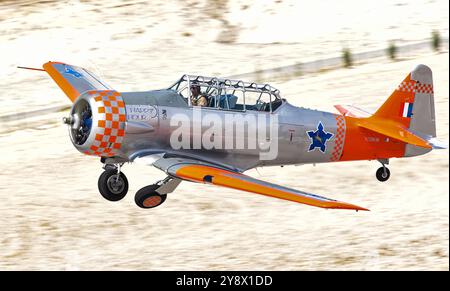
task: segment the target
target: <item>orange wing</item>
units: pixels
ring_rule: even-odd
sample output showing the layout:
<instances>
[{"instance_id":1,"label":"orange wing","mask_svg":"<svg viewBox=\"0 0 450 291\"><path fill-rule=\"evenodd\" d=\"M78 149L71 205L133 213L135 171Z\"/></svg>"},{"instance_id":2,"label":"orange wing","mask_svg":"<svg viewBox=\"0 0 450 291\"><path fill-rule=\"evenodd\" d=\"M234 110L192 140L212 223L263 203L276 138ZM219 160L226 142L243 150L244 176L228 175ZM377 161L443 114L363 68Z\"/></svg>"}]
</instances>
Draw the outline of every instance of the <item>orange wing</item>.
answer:
<instances>
[{"instance_id":1,"label":"orange wing","mask_svg":"<svg viewBox=\"0 0 450 291\"><path fill-rule=\"evenodd\" d=\"M112 90L112 88L107 85L98 78L93 74L87 70L82 68L58 62L48 62L43 65L44 69L51 77L69 98L73 102L81 94L86 91L91 90Z\"/></svg>"},{"instance_id":2,"label":"orange wing","mask_svg":"<svg viewBox=\"0 0 450 291\"><path fill-rule=\"evenodd\" d=\"M196 182L212 184L225 187L254 193L282 199L323 208L359 210L369 211L368 209L347 203L304 192L273 184L256 179L240 173L220 168L213 165L193 161L178 159L160 159L163 160L160 164L156 163L153 165L158 168L165 170L168 174L181 179ZM174 160L172 162L167 160Z\"/></svg>"}]
</instances>

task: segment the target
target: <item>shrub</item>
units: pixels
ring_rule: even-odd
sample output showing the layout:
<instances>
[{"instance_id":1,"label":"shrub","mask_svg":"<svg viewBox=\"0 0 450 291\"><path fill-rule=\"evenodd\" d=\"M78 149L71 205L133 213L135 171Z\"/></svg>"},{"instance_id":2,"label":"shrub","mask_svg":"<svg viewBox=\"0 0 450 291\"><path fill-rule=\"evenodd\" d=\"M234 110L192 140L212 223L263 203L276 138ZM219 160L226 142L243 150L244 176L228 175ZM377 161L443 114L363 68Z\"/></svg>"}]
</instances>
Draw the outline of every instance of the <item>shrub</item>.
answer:
<instances>
[{"instance_id":1,"label":"shrub","mask_svg":"<svg viewBox=\"0 0 450 291\"><path fill-rule=\"evenodd\" d=\"M440 35L438 31L434 30L432 33L432 42L431 42L433 50L437 52L441 51L440 50L441 44L441 39Z\"/></svg>"},{"instance_id":2,"label":"shrub","mask_svg":"<svg viewBox=\"0 0 450 291\"><path fill-rule=\"evenodd\" d=\"M353 64L352 55L350 49L346 48L344 48L342 52L342 59L344 67L348 68L352 66Z\"/></svg>"},{"instance_id":3,"label":"shrub","mask_svg":"<svg viewBox=\"0 0 450 291\"><path fill-rule=\"evenodd\" d=\"M394 42L392 42L394 41L390 42L387 49L387 53L390 59L392 60L396 60L397 56L397 48Z\"/></svg>"}]
</instances>

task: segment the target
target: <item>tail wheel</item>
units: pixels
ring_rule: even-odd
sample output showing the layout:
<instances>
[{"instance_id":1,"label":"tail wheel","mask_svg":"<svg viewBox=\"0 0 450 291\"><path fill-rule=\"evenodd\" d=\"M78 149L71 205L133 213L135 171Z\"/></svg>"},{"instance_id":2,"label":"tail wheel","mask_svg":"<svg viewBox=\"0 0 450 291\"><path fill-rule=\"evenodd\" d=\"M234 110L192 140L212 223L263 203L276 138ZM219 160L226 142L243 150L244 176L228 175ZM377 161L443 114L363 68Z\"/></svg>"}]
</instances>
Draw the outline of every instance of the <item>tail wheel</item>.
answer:
<instances>
[{"instance_id":1,"label":"tail wheel","mask_svg":"<svg viewBox=\"0 0 450 291\"><path fill-rule=\"evenodd\" d=\"M119 175L115 169L110 169L104 171L100 176L98 182L98 186L100 194L106 199L110 201L118 201L124 198L128 191L128 181L125 175L121 171Z\"/></svg>"},{"instance_id":2,"label":"tail wheel","mask_svg":"<svg viewBox=\"0 0 450 291\"><path fill-rule=\"evenodd\" d=\"M387 181L390 177L390 170L388 168L384 167L380 167L376 172L376 176L379 181L383 182Z\"/></svg>"},{"instance_id":3,"label":"tail wheel","mask_svg":"<svg viewBox=\"0 0 450 291\"><path fill-rule=\"evenodd\" d=\"M152 208L156 207L160 205L166 200L167 196L166 194L162 194L162 195L156 192L156 190L160 187L157 185L151 185L143 188L138 191L135 196L135 203L140 207L145 209Z\"/></svg>"}]
</instances>

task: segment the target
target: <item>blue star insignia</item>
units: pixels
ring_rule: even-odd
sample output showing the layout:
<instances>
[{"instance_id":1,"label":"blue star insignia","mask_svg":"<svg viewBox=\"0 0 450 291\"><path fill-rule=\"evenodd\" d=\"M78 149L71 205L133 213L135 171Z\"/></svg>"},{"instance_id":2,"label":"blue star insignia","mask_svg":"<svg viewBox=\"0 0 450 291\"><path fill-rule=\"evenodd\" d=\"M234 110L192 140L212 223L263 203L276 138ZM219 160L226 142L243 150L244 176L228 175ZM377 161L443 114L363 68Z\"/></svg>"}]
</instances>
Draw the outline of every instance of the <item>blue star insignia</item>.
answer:
<instances>
[{"instance_id":1,"label":"blue star insignia","mask_svg":"<svg viewBox=\"0 0 450 291\"><path fill-rule=\"evenodd\" d=\"M75 71L72 67L65 65L65 69L64 73L71 75L72 75L77 78L83 77L82 76L79 72Z\"/></svg>"},{"instance_id":2,"label":"blue star insignia","mask_svg":"<svg viewBox=\"0 0 450 291\"><path fill-rule=\"evenodd\" d=\"M333 133L326 132L325 133L323 125L320 121L318 125L316 131L308 131L307 133L308 135L311 139L312 143L311 143L308 151L311 151L317 148L319 148L322 153L325 153L326 147L326 142L333 137Z\"/></svg>"}]
</instances>

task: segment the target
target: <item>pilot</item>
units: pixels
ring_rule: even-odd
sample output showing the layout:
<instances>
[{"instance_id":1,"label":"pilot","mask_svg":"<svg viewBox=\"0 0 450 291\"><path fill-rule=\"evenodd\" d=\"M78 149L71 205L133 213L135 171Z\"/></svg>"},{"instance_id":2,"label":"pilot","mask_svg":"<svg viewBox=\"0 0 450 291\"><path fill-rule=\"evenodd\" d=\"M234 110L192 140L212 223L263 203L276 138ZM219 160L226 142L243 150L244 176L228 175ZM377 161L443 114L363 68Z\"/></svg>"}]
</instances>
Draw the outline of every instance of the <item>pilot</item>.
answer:
<instances>
[{"instance_id":1,"label":"pilot","mask_svg":"<svg viewBox=\"0 0 450 291\"><path fill-rule=\"evenodd\" d=\"M194 106L199 106L203 107L208 105L208 101L207 97L203 94L201 93L200 86L197 84L193 84L190 89L191 91L191 104Z\"/></svg>"}]
</instances>

